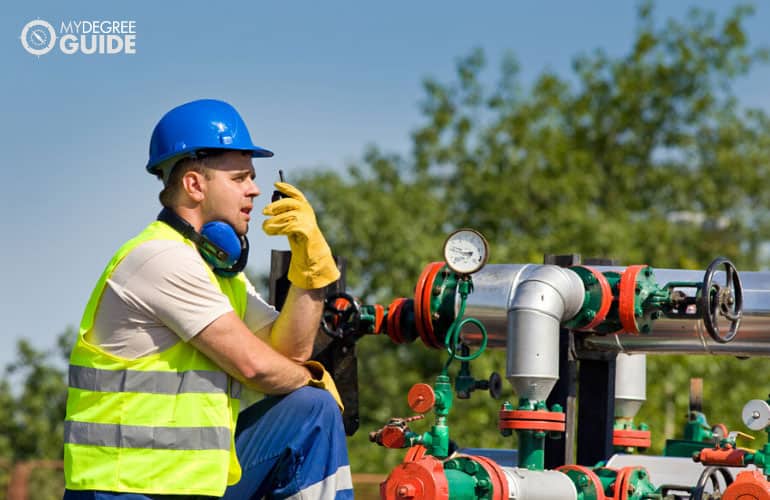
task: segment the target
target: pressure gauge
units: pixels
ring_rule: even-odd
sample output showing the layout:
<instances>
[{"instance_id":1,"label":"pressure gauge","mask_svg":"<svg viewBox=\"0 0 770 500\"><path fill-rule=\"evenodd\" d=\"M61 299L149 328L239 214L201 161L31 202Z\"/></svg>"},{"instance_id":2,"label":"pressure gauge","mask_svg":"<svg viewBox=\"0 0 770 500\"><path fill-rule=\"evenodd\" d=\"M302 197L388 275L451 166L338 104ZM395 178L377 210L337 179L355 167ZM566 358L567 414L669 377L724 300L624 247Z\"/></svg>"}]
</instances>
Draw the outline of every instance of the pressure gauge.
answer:
<instances>
[{"instance_id":1,"label":"pressure gauge","mask_svg":"<svg viewBox=\"0 0 770 500\"><path fill-rule=\"evenodd\" d=\"M756 399L748 402L744 407L742 411L742 419L744 423L749 429L757 431L764 429L770 425L770 405L762 400Z\"/></svg>"},{"instance_id":2,"label":"pressure gauge","mask_svg":"<svg viewBox=\"0 0 770 500\"><path fill-rule=\"evenodd\" d=\"M459 274L472 274L479 270L486 264L488 257L488 243L481 233L472 229L459 229L448 236L444 246L444 259L451 270Z\"/></svg>"}]
</instances>

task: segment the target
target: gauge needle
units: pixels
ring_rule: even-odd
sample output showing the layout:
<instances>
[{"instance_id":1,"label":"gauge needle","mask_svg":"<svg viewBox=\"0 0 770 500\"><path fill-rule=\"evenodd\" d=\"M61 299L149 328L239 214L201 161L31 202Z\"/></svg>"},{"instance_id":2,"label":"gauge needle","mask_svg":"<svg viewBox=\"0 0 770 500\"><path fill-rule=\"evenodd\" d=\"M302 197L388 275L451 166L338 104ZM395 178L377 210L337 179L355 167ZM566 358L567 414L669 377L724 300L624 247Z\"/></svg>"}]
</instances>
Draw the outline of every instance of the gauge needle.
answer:
<instances>
[{"instance_id":1,"label":"gauge needle","mask_svg":"<svg viewBox=\"0 0 770 500\"><path fill-rule=\"evenodd\" d=\"M474 253L471 251L465 251L458 247L452 247L451 250L455 252L459 253L466 256L470 256Z\"/></svg>"},{"instance_id":2,"label":"gauge needle","mask_svg":"<svg viewBox=\"0 0 770 500\"><path fill-rule=\"evenodd\" d=\"M44 42L43 38L38 32L34 31L32 31L32 35L39 43L43 43Z\"/></svg>"}]
</instances>

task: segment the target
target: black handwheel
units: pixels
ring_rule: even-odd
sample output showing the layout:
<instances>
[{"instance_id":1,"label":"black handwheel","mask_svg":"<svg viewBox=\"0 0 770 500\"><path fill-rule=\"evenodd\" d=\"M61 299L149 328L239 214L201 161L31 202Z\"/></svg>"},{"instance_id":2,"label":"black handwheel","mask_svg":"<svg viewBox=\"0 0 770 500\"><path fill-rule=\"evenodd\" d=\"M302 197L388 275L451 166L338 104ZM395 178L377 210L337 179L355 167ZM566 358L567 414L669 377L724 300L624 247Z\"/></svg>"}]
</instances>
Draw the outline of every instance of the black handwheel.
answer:
<instances>
[{"instance_id":1,"label":"black handwheel","mask_svg":"<svg viewBox=\"0 0 770 500\"><path fill-rule=\"evenodd\" d=\"M346 337L346 334L355 330L356 325L360 308L359 302L352 296L344 292L338 292L327 296L324 302L324 307L320 325L322 330L332 338L339 339ZM348 304L343 308L338 308L337 303L338 299L344 299Z\"/></svg>"},{"instance_id":2,"label":"black handwheel","mask_svg":"<svg viewBox=\"0 0 770 500\"><path fill-rule=\"evenodd\" d=\"M692 493L692 500L704 500L708 498L717 498L713 493L723 493L727 487L733 482L733 478L729 470L725 467L711 466L707 466L703 471ZM706 492L707 485L711 485L710 491ZM705 495L707 492L708 496Z\"/></svg>"},{"instance_id":3,"label":"black handwheel","mask_svg":"<svg viewBox=\"0 0 770 500\"><path fill-rule=\"evenodd\" d=\"M727 343L733 340L736 335L742 314L742 287L738 273L735 267L728 259L719 257L708 266L703 281L699 306L703 314L704 325L710 336L718 343ZM725 274L725 285L714 284L714 274L722 268ZM724 317L730 322L725 335L721 333L719 325L719 315Z\"/></svg>"}]
</instances>

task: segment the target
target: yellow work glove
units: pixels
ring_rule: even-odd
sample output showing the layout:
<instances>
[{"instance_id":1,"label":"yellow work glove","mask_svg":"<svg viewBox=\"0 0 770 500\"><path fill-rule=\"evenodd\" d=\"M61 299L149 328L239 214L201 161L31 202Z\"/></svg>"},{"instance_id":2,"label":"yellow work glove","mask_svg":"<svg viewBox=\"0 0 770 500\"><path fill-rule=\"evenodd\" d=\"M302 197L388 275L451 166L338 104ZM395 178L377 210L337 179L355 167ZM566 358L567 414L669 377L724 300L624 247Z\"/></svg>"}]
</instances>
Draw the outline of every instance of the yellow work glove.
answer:
<instances>
[{"instance_id":1,"label":"yellow work glove","mask_svg":"<svg viewBox=\"0 0 770 500\"><path fill-rule=\"evenodd\" d=\"M287 197L271 203L264 208L263 214L269 217L263 224L263 230L269 235L287 235L292 255L288 278L292 284L304 289L318 289L337 281L340 275L329 247L317 224L314 211L302 193L289 183L276 182L274 187Z\"/></svg>"},{"instance_id":2,"label":"yellow work glove","mask_svg":"<svg viewBox=\"0 0 770 500\"><path fill-rule=\"evenodd\" d=\"M307 385L328 391L334 398L341 412L344 412L344 407L334 381L331 376L320 362L311 360L303 363L303 366L307 367L311 374L311 379L309 380Z\"/></svg>"}]
</instances>

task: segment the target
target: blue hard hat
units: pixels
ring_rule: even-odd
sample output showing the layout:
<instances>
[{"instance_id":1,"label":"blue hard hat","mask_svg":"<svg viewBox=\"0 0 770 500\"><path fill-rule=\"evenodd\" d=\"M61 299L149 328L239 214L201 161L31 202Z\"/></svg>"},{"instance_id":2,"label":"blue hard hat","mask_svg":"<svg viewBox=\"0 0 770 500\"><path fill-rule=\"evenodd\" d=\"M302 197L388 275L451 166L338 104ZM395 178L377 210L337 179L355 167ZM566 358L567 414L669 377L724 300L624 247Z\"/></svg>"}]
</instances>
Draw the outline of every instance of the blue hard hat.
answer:
<instances>
[{"instance_id":1,"label":"blue hard hat","mask_svg":"<svg viewBox=\"0 0 770 500\"><path fill-rule=\"evenodd\" d=\"M253 144L246 125L234 107L224 101L204 99L186 103L171 110L164 115L155 127L151 137L148 162L146 168L151 173L157 175L163 167L174 164L185 156L190 156L198 150L216 149L250 151L253 157L273 157L273 152Z\"/></svg>"}]
</instances>

